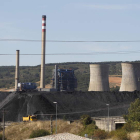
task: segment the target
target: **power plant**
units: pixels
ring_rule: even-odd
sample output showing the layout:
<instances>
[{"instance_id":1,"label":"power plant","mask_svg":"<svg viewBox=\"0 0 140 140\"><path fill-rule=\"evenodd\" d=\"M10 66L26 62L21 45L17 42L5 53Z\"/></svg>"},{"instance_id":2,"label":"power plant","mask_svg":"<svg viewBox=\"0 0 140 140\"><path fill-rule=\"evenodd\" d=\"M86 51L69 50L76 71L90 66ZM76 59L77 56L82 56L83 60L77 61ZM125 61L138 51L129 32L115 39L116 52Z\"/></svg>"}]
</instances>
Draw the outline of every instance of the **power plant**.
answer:
<instances>
[{"instance_id":1,"label":"power plant","mask_svg":"<svg viewBox=\"0 0 140 140\"><path fill-rule=\"evenodd\" d=\"M55 68L53 71L53 88L51 89L45 89L45 58L46 30L46 15L43 15L42 18L42 44L41 63L40 83L40 91L74 91L77 86L77 79L76 79L74 74L74 70L66 69L58 69L56 65L55 64ZM90 79L88 91L110 91L109 84L109 65L107 64L90 64ZM135 63L132 62L128 63L122 63L122 80L121 84L120 91L129 91L131 92L136 90L139 91L140 89L140 63ZM19 80L19 50L17 50L16 53L16 60L15 79L15 89L17 92Z\"/></svg>"},{"instance_id":2,"label":"power plant","mask_svg":"<svg viewBox=\"0 0 140 140\"><path fill-rule=\"evenodd\" d=\"M36 88L39 86L36 83L32 83L26 80L25 83L21 83L19 80L19 50L16 50L16 57L15 80L15 92L6 93L1 95L0 109L5 108L10 110L7 116L6 120L17 121L21 121L22 116L38 115L40 119L48 119L46 114L53 114L56 110L54 103L58 103L58 112L63 115L66 114L72 115L68 118L80 117L81 113L79 114L80 110L83 114L83 110L93 116L99 115L103 116L107 114L107 104L109 110L109 105L113 107L110 109L111 115L121 115L125 113L128 109L128 107L133 100L140 97L140 63L129 62L127 63L121 63L122 69L122 80L120 90L110 92L109 81L109 64L99 63L94 64L88 63L90 68L90 78L89 85L85 82L89 77L89 73L86 66L81 68L76 64L76 66L71 65L72 69L63 69L67 67L59 68L56 64L51 79L49 74L52 70L52 63L48 69L46 77L50 77L47 80L49 88L45 88L45 63L46 25L46 17L44 14L42 17L42 39L41 66L41 70L37 68L33 75L29 73L34 79L30 81L39 81L38 73L40 70L40 88ZM89 89L87 91L81 91L82 88ZM49 82L50 78L52 81L52 88ZM77 86L77 82L82 87L81 89ZM84 74L88 74L88 76L84 78ZM29 80L26 75L24 79ZM74 112L78 112L79 113L72 114L70 113ZM88 109L93 111L89 112L87 111ZM26 71L21 71L26 74ZM75 75L75 72L77 74L77 78ZM15 112L19 111L17 112L15 118ZM76 87L77 89L80 91L76 91ZM0 113L0 118L2 115ZM22 76L20 79L23 79ZM119 72L121 73L121 69ZM78 70L76 72L74 70ZM116 107L114 111L115 105ZM125 91L125 93L122 92Z\"/></svg>"},{"instance_id":3,"label":"power plant","mask_svg":"<svg viewBox=\"0 0 140 140\"><path fill-rule=\"evenodd\" d=\"M121 84L120 91L129 91L131 92L136 90L139 91L140 89L140 63L121 63L122 67L122 80Z\"/></svg>"},{"instance_id":4,"label":"power plant","mask_svg":"<svg viewBox=\"0 0 140 140\"><path fill-rule=\"evenodd\" d=\"M88 91L110 91L109 86L108 74L109 70L109 65L105 64L90 64L90 78L89 87Z\"/></svg>"}]
</instances>

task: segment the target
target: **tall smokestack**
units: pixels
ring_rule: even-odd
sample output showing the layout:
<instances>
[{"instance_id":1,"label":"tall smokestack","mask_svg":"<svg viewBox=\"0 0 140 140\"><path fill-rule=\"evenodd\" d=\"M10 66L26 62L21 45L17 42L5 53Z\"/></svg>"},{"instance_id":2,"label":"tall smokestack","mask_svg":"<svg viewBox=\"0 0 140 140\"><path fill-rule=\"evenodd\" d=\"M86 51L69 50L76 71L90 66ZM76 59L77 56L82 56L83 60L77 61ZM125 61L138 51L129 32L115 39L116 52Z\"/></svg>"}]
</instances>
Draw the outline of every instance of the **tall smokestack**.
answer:
<instances>
[{"instance_id":1,"label":"tall smokestack","mask_svg":"<svg viewBox=\"0 0 140 140\"><path fill-rule=\"evenodd\" d=\"M15 91L16 91L18 87L19 77L19 50L16 50L16 63L15 76Z\"/></svg>"},{"instance_id":2,"label":"tall smokestack","mask_svg":"<svg viewBox=\"0 0 140 140\"><path fill-rule=\"evenodd\" d=\"M109 86L108 74L109 70L109 65L105 64L90 64L90 77L89 90L87 91L110 91Z\"/></svg>"},{"instance_id":3,"label":"tall smokestack","mask_svg":"<svg viewBox=\"0 0 140 140\"><path fill-rule=\"evenodd\" d=\"M124 63L120 64L122 65L122 80L121 84L120 91L129 91L131 92L136 90L140 90L140 63Z\"/></svg>"},{"instance_id":4,"label":"tall smokestack","mask_svg":"<svg viewBox=\"0 0 140 140\"><path fill-rule=\"evenodd\" d=\"M40 88L45 88L45 50L46 36L46 15L43 15L42 18L42 52L41 67L41 73L40 84Z\"/></svg>"}]
</instances>

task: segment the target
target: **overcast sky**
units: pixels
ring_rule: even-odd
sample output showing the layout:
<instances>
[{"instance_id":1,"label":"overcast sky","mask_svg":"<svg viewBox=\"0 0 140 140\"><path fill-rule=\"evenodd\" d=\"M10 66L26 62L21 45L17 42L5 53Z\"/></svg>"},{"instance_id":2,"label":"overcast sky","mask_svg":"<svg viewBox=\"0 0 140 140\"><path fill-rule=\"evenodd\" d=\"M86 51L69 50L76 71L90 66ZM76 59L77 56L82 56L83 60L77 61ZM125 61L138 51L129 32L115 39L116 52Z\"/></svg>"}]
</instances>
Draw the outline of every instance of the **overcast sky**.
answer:
<instances>
[{"instance_id":1,"label":"overcast sky","mask_svg":"<svg viewBox=\"0 0 140 140\"><path fill-rule=\"evenodd\" d=\"M111 0L21 0L6 0L4 1L0 0L0 39L18 39L41 40L42 15L47 15L46 30L46 40L51 40L78 41L76 40L85 41L99 41L136 40L140 40L140 17L139 19L140 11L140 0L119 0L115 1ZM140 60L140 43L123 43L119 42L115 43L54 43L46 42L46 54L67 53L96 53L93 55L52 55L46 56L46 63L65 62L90 62L113 61L129 61ZM41 42L16 42L0 41L0 54L15 54L16 50L20 50L20 54L41 54ZM20 65L39 65L41 62L41 56L20 56ZM7 65L15 65L15 61L16 56L0 55L0 66ZM129 52L133 51L133 53L123 54L116 54L112 53L108 54L97 54L97 52L121 52L119 51Z\"/></svg>"}]
</instances>

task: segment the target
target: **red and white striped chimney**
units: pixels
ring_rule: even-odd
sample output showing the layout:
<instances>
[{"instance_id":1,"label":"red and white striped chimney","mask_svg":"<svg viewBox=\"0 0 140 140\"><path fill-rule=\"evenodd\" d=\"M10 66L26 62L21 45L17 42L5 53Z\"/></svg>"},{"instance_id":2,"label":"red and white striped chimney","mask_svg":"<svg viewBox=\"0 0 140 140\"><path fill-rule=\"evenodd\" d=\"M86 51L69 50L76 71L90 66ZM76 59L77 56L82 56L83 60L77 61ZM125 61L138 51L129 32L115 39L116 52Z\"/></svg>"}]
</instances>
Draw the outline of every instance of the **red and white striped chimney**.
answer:
<instances>
[{"instance_id":1,"label":"red and white striped chimney","mask_svg":"<svg viewBox=\"0 0 140 140\"><path fill-rule=\"evenodd\" d=\"M45 88L45 50L46 36L46 15L43 15L42 18L42 51L41 66L41 71L40 84L40 88Z\"/></svg>"},{"instance_id":2,"label":"red and white striped chimney","mask_svg":"<svg viewBox=\"0 0 140 140\"><path fill-rule=\"evenodd\" d=\"M42 17L42 32L45 32L46 30L46 16L44 14Z\"/></svg>"}]
</instances>

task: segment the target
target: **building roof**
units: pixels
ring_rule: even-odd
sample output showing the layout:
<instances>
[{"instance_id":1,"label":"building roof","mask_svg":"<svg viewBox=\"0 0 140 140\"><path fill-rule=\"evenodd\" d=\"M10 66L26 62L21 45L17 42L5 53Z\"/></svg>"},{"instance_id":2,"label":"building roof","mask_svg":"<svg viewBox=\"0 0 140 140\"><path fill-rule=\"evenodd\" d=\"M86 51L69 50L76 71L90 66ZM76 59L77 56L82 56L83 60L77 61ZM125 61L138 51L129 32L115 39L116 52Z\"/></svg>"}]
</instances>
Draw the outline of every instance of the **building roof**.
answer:
<instances>
[{"instance_id":1,"label":"building roof","mask_svg":"<svg viewBox=\"0 0 140 140\"><path fill-rule=\"evenodd\" d=\"M41 137L34 138L32 139L27 139L30 140L89 140L91 139L87 138L76 135L68 133L61 133L53 135L52 135Z\"/></svg>"}]
</instances>

